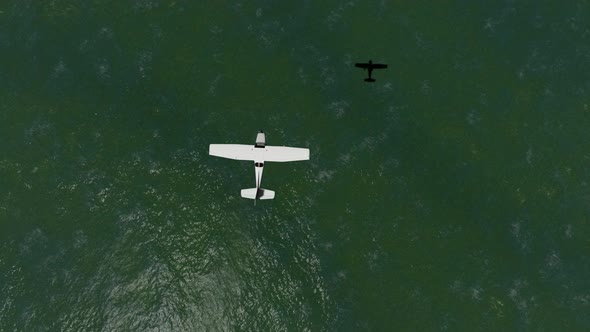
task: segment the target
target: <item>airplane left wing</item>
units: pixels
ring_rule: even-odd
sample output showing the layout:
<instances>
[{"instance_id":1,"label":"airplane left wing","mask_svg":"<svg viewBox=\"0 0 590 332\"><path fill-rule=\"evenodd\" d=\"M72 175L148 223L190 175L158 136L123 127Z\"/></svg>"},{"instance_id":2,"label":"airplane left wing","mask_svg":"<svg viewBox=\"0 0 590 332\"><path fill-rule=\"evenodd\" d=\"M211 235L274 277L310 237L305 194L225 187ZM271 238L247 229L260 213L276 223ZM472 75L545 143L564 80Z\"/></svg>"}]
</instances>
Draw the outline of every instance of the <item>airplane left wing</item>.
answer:
<instances>
[{"instance_id":1,"label":"airplane left wing","mask_svg":"<svg viewBox=\"0 0 590 332\"><path fill-rule=\"evenodd\" d=\"M309 156L310 154L309 149L304 148L300 148L277 146L266 146L265 149L264 160L272 162L285 162L296 161L309 160Z\"/></svg>"},{"instance_id":2,"label":"airplane left wing","mask_svg":"<svg viewBox=\"0 0 590 332\"><path fill-rule=\"evenodd\" d=\"M369 64L367 63L357 63L356 62L355 67L364 68L369 68Z\"/></svg>"},{"instance_id":3,"label":"airplane left wing","mask_svg":"<svg viewBox=\"0 0 590 332\"><path fill-rule=\"evenodd\" d=\"M245 160L254 161L255 156L254 153L254 145L232 144L210 144L209 150L209 154L213 156L221 157L230 159L241 160Z\"/></svg>"},{"instance_id":4,"label":"airplane left wing","mask_svg":"<svg viewBox=\"0 0 590 332\"><path fill-rule=\"evenodd\" d=\"M387 68L387 65L385 64L372 64L372 67L376 69L380 69Z\"/></svg>"}]
</instances>

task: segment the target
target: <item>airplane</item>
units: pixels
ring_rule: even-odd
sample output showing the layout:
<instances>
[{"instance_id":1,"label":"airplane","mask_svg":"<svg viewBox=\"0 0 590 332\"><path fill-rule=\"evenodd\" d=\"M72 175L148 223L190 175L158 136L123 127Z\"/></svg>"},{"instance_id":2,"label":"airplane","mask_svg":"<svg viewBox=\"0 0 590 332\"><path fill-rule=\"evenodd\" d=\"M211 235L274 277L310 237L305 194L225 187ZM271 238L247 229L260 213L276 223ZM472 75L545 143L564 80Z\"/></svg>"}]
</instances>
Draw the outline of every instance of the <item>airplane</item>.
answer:
<instances>
[{"instance_id":1,"label":"airplane","mask_svg":"<svg viewBox=\"0 0 590 332\"><path fill-rule=\"evenodd\" d=\"M280 146L269 146L265 144L265 133L261 130L256 136L255 145L233 144L210 144L209 149L209 155L237 160L243 160L254 161L255 171L255 188L245 189L241 189L241 197L249 199L253 199L255 205L257 199L264 200L274 199L275 195L274 191L260 188L265 161L266 162L285 162L309 160L310 150L305 148L300 148Z\"/></svg>"},{"instance_id":2,"label":"airplane","mask_svg":"<svg viewBox=\"0 0 590 332\"><path fill-rule=\"evenodd\" d=\"M370 59L368 63L357 63L356 62L355 67L366 69L368 69L368 73L369 77L363 81L370 82L375 82L375 79L372 79L371 76L373 69L382 69L387 68L387 64L374 64Z\"/></svg>"}]
</instances>

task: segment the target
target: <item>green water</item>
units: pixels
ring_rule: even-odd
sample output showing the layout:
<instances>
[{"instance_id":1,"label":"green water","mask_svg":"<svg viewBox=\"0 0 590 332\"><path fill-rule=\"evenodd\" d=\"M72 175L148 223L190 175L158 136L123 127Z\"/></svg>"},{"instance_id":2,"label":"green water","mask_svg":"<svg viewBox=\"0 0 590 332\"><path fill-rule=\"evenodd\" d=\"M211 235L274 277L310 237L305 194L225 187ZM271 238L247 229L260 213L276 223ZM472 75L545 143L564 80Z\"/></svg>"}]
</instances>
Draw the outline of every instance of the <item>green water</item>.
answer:
<instances>
[{"instance_id":1,"label":"green water","mask_svg":"<svg viewBox=\"0 0 590 332\"><path fill-rule=\"evenodd\" d=\"M486 4L478 1L292 1L138 1L6 0L0 3L0 331L590 331L590 173L590 82L590 3L586 1L505 1ZM263 186L276 191L276 199L257 203L240 198L239 190L254 186L253 164L208 157L208 143L252 143L259 128L267 132L267 144L310 148L310 162L266 164ZM370 60L389 64L389 69L374 71L375 84L362 82L366 74L352 65Z\"/></svg>"}]
</instances>

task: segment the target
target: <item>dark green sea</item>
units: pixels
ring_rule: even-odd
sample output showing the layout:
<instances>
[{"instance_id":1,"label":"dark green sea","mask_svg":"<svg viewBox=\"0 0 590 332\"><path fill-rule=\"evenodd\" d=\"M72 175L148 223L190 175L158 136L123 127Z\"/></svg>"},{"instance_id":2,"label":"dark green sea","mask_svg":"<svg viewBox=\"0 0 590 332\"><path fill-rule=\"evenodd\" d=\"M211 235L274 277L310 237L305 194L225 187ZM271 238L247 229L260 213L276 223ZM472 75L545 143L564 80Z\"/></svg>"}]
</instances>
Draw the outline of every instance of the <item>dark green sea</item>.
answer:
<instances>
[{"instance_id":1,"label":"dark green sea","mask_svg":"<svg viewBox=\"0 0 590 332\"><path fill-rule=\"evenodd\" d=\"M0 331L590 331L590 1L344 1L34 0L1 0L0 5ZM265 129L267 144L310 148L310 161L266 164L262 187L276 191L275 200L254 203L240 197L240 189L254 187L253 163L210 157L207 150L210 143L252 144L259 129ZM363 82L367 74L353 65L370 59L390 66L373 72L376 83Z\"/></svg>"}]
</instances>

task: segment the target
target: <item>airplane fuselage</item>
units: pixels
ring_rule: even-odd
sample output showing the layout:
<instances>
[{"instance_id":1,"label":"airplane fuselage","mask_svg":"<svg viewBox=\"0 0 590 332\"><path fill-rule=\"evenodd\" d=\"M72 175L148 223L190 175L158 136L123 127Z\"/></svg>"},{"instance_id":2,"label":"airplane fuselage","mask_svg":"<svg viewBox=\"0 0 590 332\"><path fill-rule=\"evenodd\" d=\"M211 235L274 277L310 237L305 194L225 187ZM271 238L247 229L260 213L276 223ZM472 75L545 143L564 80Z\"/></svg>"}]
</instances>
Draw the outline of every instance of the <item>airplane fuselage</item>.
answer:
<instances>
[{"instance_id":1,"label":"airplane fuselage","mask_svg":"<svg viewBox=\"0 0 590 332\"><path fill-rule=\"evenodd\" d=\"M255 161L254 166L255 164L255 172L256 194L256 199L258 199L261 193L260 189L264 166L264 155L265 139L265 135L262 131L257 134L255 146L254 151Z\"/></svg>"},{"instance_id":2,"label":"airplane fuselage","mask_svg":"<svg viewBox=\"0 0 590 332\"><path fill-rule=\"evenodd\" d=\"M262 162L259 161L255 162L255 177L257 193L257 199L260 193L261 183L263 172L264 167L264 163Z\"/></svg>"}]
</instances>

